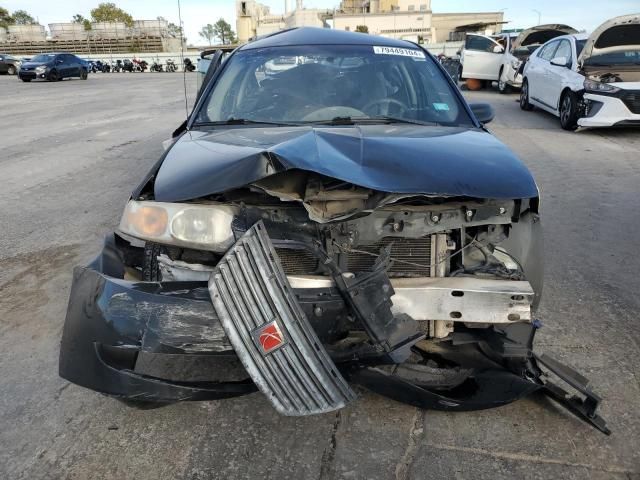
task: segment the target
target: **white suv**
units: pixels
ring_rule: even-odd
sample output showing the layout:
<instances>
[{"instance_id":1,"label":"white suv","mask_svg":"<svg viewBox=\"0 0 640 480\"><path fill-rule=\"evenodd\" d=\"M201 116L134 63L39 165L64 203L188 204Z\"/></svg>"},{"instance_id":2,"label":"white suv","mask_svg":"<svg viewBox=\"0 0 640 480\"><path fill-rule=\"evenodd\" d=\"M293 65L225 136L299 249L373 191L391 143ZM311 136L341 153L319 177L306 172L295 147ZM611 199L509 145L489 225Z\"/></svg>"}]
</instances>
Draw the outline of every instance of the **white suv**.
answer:
<instances>
[{"instance_id":1,"label":"white suv","mask_svg":"<svg viewBox=\"0 0 640 480\"><path fill-rule=\"evenodd\" d=\"M590 127L625 125L640 125L640 40L640 14L617 17L607 21L595 30L591 35L581 34L561 36L546 43L532 54L524 68L524 78L520 96L520 107L524 110L531 110L536 106L559 117L562 128L573 131L577 126Z\"/></svg>"},{"instance_id":2,"label":"white suv","mask_svg":"<svg viewBox=\"0 0 640 480\"><path fill-rule=\"evenodd\" d=\"M498 82L498 88L501 93L506 93L512 88L520 88L522 80L519 70L522 64L537 47L551 39L564 34L574 33L578 32L570 26L561 24L549 24L536 26L525 30L518 34L506 33L490 36L475 34L467 34L464 48L461 53L461 61L460 78L471 78Z\"/></svg>"}]
</instances>

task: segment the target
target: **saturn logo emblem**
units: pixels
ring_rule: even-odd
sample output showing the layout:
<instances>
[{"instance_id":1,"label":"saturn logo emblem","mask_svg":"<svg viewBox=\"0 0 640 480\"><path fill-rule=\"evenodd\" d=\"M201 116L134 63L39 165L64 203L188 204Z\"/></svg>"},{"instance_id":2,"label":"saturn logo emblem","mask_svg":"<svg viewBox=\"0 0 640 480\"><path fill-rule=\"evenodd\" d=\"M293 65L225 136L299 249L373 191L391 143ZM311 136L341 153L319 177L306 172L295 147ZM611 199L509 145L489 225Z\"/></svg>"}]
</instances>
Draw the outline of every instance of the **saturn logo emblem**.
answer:
<instances>
[{"instance_id":1,"label":"saturn logo emblem","mask_svg":"<svg viewBox=\"0 0 640 480\"><path fill-rule=\"evenodd\" d=\"M254 332L254 336L261 350L263 355L267 354L282 346L286 343L283 335L275 320L260 327Z\"/></svg>"}]
</instances>

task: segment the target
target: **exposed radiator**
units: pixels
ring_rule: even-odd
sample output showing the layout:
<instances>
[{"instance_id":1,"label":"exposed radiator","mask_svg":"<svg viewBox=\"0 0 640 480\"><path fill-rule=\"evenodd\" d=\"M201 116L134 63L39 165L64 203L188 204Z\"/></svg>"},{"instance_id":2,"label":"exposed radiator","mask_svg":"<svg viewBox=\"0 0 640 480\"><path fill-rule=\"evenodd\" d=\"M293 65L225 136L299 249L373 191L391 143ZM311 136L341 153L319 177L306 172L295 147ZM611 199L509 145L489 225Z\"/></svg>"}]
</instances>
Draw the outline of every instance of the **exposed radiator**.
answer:
<instances>
[{"instance_id":1,"label":"exposed radiator","mask_svg":"<svg viewBox=\"0 0 640 480\"><path fill-rule=\"evenodd\" d=\"M432 260L431 251L431 236L427 236L419 239L413 239L394 237L385 237L378 242L368 245L361 245L354 248L357 250L365 251L371 254L379 255L382 248L391 245L391 251L390 256L394 261L389 272L389 276L430 276L430 265ZM347 267L349 271L356 272L370 269L374 264L376 257L362 253L350 252L347 256Z\"/></svg>"}]
</instances>

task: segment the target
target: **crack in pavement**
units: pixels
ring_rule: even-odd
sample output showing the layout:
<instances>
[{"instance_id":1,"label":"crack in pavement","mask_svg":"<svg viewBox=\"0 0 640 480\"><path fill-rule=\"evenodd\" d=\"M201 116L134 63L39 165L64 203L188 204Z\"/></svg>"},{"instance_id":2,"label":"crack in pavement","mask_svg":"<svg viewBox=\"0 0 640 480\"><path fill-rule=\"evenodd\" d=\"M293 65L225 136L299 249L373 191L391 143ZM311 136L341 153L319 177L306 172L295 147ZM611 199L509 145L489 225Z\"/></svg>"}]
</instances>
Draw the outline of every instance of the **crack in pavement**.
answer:
<instances>
[{"instance_id":1,"label":"crack in pavement","mask_svg":"<svg viewBox=\"0 0 640 480\"><path fill-rule=\"evenodd\" d=\"M416 411L414 414L408 437L407 445L404 453L397 465L395 469L395 476L396 480L406 480L408 477L410 469L414 462L419 448L419 442L424 432L425 410L416 407Z\"/></svg>"},{"instance_id":2,"label":"crack in pavement","mask_svg":"<svg viewBox=\"0 0 640 480\"><path fill-rule=\"evenodd\" d=\"M425 448L435 449L456 452L460 452L486 456L503 460L509 460L525 462L559 465L571 467L581 468L608 473L631 474L638 474L640 471L629 470L625 468L617 466L599 466L577 462L571 462L558 459L546 458L538 456L514 452L509 452L491 451L483 449L471 447L461 447L452 445L430 444L424 444Z\"/></svg>"},{"instance_id":3,"label":"crack in pavement","mask_svg":"<svg viewBox=\"0 0 640 480\"><path fill-rule=\"evenodd\" d=\"M320 472L319 477L320 480L334 478L334 464L337 442L337 432L342 420L340 411L337 411L335 415L335 419L332 426L331 435L329 441L329 446L324 451L322 455Z\"/></svg>"}]
</instances>

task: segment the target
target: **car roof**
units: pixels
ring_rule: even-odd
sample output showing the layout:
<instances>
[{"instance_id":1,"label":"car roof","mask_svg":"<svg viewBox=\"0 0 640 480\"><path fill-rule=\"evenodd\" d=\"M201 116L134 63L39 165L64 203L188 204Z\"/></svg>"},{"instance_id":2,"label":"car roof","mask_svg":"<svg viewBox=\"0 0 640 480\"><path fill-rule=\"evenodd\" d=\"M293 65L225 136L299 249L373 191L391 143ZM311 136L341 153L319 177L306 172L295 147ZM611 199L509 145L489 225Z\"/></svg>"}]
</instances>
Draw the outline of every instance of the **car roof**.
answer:
<instances>
[{"instance_id":1,"label":"car roof","mask_svg":"<svg viewBox=\"0 0 640 480\"><path fill-rule=\"evenodd\" d=\"M362 33L331 29L327 28L305 27L301 27L281 31L261 38L246 44L239 49L246 50L269 47L304 45L370 45L406 48L418 48L415 44L407 41L372 35Z\"/></svg>"}]
</instances>

